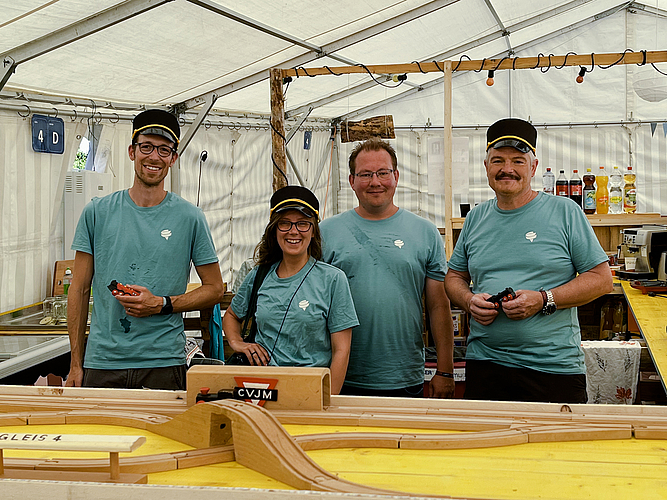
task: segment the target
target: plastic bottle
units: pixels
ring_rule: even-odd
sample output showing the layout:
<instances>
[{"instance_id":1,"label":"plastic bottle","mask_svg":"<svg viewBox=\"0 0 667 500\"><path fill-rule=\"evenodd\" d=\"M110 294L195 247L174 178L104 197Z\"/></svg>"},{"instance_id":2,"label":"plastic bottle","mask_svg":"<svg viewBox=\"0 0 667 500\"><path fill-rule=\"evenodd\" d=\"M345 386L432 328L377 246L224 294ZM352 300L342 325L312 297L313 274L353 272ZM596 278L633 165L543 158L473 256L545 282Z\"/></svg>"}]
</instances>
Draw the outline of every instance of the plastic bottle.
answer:
<instances>
[{"instance_id":1,"label":"plastic bottle","mask_svg":"<svg viewBox=\"0 0 667 500\"><path fill-rule=\"evenodd\" d=\"M63 281L63 285L64 295L68 295L68 290L70 286L72 279L72 272L70 268L68 266L65 271Z\"/></svg>"},{"instance_id":2,"label":"plastic bottle","mask_svg":"<svg viewBox=\"0 0 667 500\"><path fill-rule=\"evenodd\" d=\"M596 195L596 208L597 214L607 214L609 210L609 193L607 185L608 183L608 176L605 170L604 166L600 166L599 172L596 176L596 182L597 186Z\"/></svg>"},{"instance_id":3,"label":"plastic bottle","mask_svg":"<svg viewBox=\"0 0 667 500\"><path fill-rule=\"evenodd\" d=\"M609 190L609 211L613 214L619 214L623 212L623 191L622 187L623 179L623 175L618 166L614 166L613 170L609 178L610 189Z\"/></svg>"},{"instance_id":4,"label":"plastic bottle","mask_svg":"<svg viewBox=\"0 0 667 500\"><path fill-rule=\"evenodd\" d=\"M559 176L556 182L556 195L560 196L569 197L569 185L566 177L565 176L564 170L560 170Z\"/></svg>"},{"instance_id":5,"label":"plastic bottle","mask_svg":"<svg viewBox=\"0 0 667 500\"><path fill-rule=\"evenodd\" d=\"M572 176L569 182L569 198L576 202L582 208L582 198L583 188L582 181L578 174L578 170L574 168Z\"/></svg>"},{"instance_id":6,"label":"plastic bottle","mask_svg":"<svg viewBox=\"0 0 667 500\"><path fill-rule=\"evenodd\" d=\"M592 169L587 167L586 173L583 177L584 186L583 189L583 206L585 214L594 214L596 209L596 190L594 185L595 181L595 177L592 173Z\"/></svg>"},{"instance_id":7,"label":"plastic bottle","mask_svg":"<svg viewBox=\"0 0 667 500\"><path fill-rule=\"evenodd\" d=\"M553 173L550 168L546 168L546 170L543 175L543 191L549 194L555 195L555 177Z\"/></svg>"},{"instance_id":8,"label":"plastic bottle","mask_svg":"<svg viewBox=\"0 0 667 500\"><path fill-rule=\"evenodd\" d=\"M625 185L623 191L623 208L625 213L635 213L636 209L636 185L635 187L636 175L632 170L632 166L629 166L624 176Z\"/></svg>"}]
</instances>

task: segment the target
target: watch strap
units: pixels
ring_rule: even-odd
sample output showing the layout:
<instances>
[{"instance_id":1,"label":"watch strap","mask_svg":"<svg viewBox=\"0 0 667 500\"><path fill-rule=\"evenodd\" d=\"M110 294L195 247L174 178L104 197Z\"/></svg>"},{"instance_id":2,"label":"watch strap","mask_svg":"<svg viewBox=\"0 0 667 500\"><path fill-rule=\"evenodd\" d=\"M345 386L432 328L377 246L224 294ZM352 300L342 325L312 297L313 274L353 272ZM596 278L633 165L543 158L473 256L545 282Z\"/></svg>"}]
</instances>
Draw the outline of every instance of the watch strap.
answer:
<instances>
[{"instance_id":1,"label":"watch strap","mask_svg":"<svg viewBox=\"0 0 667 500\"><path fill-rule=\"evenodd\" d=\"M173 307L170 296L163 296L163 306L159 314L162 315L172 314L173 312Z\"/></svg>"},{"instance_id":2,"label":"watch strap","mask_svg":"<svg viewBox=\"0 0 667 500\"><path fill-rule=\"evenodd\" d=\"M541 287L540 291L543 297L543 307L541 313L547 315L553 314L556 311L557 307L554 300L553 293L551 290L545 290Z\"/></svg>"}]
</instances>

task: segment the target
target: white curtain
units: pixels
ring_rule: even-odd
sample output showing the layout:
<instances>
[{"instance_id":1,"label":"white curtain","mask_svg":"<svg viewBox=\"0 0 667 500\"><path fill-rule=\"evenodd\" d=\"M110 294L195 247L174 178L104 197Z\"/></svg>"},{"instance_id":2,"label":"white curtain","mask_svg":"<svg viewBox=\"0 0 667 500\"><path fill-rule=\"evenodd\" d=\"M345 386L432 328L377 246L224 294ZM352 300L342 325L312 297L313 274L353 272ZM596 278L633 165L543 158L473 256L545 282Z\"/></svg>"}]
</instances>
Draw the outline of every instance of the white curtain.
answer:
<instances>
[{"instance_id":1,"label":"white curtain","mask_svg":"<svg viewBox=\"0 0 667 500\"><path fill-rule=\"evenodd\" d=\"M542 190L542 174L549 166L557 177L561 168L569 180L573 169L577 169L581 178L588 167L596 172L602 164L609 172L616 165L624 171L631 163L637 175L638 212L667 214L667 130L660 123L652 134L650 124L644 123L631 129L626 126L572 127L538 127L537 156L540 163L532 184L534 189ZM396 130L396 139L389 141L397 151L400 176L395 198L396 204L430 220L440 227L444 227L444 196L428 193L428 137L442 137L442 129L430 131ZM486 126L478 129L454 129L453 137L467 137L469 146L468 185L467 194L453 194L453 216L459 217L459 203L469 203L471 207L494 197L493 191L489 188L483 163L485 157L486 137ZM349 185L347 160L350 152L356 143L339 144L340 155L337 167L340 174L337 214L357 206L357 200ZM462 173L453 170L453 178Z\"/></svg>"},{"instance_id":2,"label":"white curtain","mask_svg":"<svg viewBox=\"0 0 667 500\"><path fill-rule=\"evenodd\" d=\"M62 226L60 216L65 173L73 163L81 138L87 128L85 124L65 118L65 153L59 155L32 152L31 116L23 118L12 112L0 112L0 211L0 311L5 312L24 306L39 302L50 293L54 262L62 258Z\"/></svg>"}]
</instances>

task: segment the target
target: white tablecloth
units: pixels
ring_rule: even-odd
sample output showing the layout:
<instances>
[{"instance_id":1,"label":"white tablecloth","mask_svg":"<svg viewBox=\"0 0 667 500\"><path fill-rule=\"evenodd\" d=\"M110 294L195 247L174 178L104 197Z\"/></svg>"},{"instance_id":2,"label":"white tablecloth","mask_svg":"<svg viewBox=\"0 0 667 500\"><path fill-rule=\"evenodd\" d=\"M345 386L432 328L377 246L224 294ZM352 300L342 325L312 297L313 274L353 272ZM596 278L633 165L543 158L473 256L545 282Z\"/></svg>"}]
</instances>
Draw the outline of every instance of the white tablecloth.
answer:
<instances>
[{"instance_id":1,"label":"white tablecloth","mask_svg":"<svg viewBox=\"0 0 667 500\"><path fill-rule=\"evenodd\" d=\"M587 374L587 383L588 403L615 404L632 404L636 396L639 373L641 347L639 341L582 341L582 347L584 351Z\"/></svg>"}]
</instances>

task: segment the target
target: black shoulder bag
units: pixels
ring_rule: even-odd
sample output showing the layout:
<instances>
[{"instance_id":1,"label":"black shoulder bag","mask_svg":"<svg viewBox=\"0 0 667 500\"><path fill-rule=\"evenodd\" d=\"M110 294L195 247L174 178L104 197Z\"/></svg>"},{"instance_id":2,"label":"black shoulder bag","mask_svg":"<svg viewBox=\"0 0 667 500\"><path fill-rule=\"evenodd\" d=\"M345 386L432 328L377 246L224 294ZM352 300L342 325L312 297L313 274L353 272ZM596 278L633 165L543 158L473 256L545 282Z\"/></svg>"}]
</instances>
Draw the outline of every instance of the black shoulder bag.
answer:
<instances>
[{"instance_id":1,"label":"black shoulder bag","mask_svg":"<svg viewBox=\"0 0 667 500\"><path fill-rule=\"evenodd\" d=\"M255 317L257 306L257 301L258 291L265 278L268 274L272 264L263 264L258 266L254 279L253 286L249 300L247 312L243 323L241 335L245 342L253 343L257 332L257 327ZM232 365L250 365L246 355L241 352L234 352L225 363Z\"/></svg>"}]
</instances>

